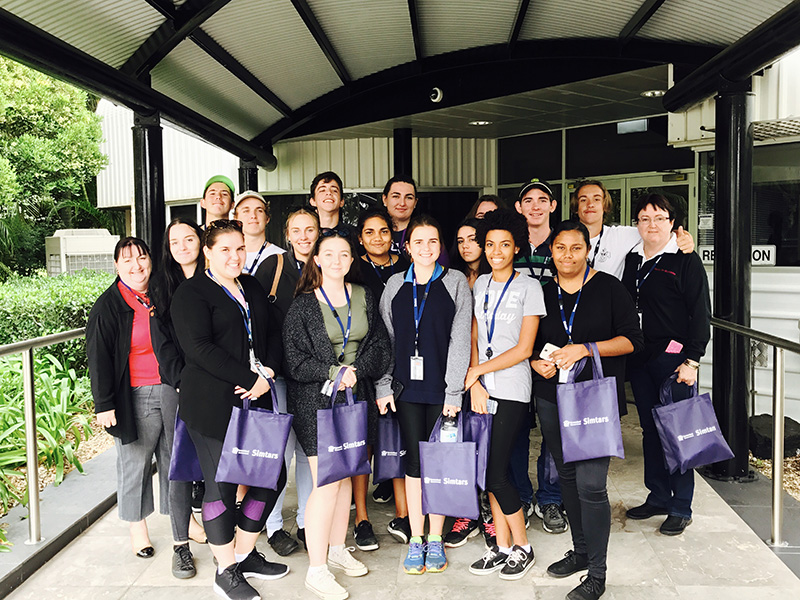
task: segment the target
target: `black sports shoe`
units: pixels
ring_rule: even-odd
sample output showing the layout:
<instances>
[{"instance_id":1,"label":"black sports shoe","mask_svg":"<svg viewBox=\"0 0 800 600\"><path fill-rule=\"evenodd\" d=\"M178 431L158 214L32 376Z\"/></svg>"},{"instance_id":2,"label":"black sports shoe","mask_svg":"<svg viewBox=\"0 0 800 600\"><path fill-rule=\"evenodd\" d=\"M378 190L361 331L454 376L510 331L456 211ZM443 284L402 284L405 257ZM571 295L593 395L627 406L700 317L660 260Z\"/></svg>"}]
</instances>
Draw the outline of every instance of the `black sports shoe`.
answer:
<instances>
[{"instance_id":1,"label":"black sports shoe","mask_svg":"<svg viewBox=\"0 0 800 600\"><path fill-rule=\"evenodd\" d=\"M187 579L196 576L196 570L191 552L188 543L174 546L174 553L172 559L172 574L179 579Z\"/></svg>"},{"instance_id":2,"label":"black sports shoe","mask_svg":"<svg viewBox=\"0 0 800 600\"><path fill-rule=\"evenodd\" d=\"M393 483L391 479L379 483L372 493L373 500L377 503L387 503L393 499Z\"/></svg>"},{"instance_id":3,"label":"black sports shoe","mask_svg":"<svg viewBox=\"0 0 800 600\"><path fill-rule=\"evenodd\" d=\"M564 512L560 504L552 503L541 506L537 504L534 510L534 514L538 517L542 519L543 529L547 532L557 534L567 531L568 527L568 523L565 517Z\"/></svg>"},{"instance_id":4,"label":"black sports shoe","mask_svg":"<svg viewBox=\"0 0 800 600\"><path fill-rule=\"evenodd\" d=\"M605 580L586 575L582 578L581 583L567 594L566 600L597 600L605 593Z\"/></svg>"},{"instance_id":5,"label":"black sports shoe","mask_svg":"<svg viewBox=\"0 0 800 600\"><path fill-rule=\"evenodd\" d=\"M480 523L480 529L483 534L486 548L488 549L493 547L497 545L496 538L496 531L495 526L492 519Z\"/></svg>"},{"instance_id":6,"label":"black sports shoe","mask_svg":"<svg viewBox=\"0 0 800 600\"><path fill-rule=\"evenodd\" d=\"M530 569L535 564L535 559L533 549L527 551L520 546L514 545L499 575L500 579L507 580L516 580L522 578Z\"/></svg>"},{"instance_id":7,"label":"black sports shoe","mask_svg":"<svg viewBox=\"0 0 800 600\"><path fill-rule=\"evenodd\" d=\"M204 481L199 481L197 482L192 482L192 511L195 513L202 513L202 504L204 496L205 490L205 486Z\"/></svg>"},{"instance_id":8,"label":"black sports shoe","mask_svg":"<svg viewBox=\"0 0 800 600\"><path fill-rule=\"evenodd\" d=\"M254 548L251 552L239 565L241 573L246 577L252 577L265 580L272 580L281 578L288 574L290 569L288 565L277 563L273 563L266 560L263 554L259 552Z\"/></svg>"},{"instance_id":9,"label":"black sports shoe","mask_svg":"<svg viewBox=\"0 0 800 600\"><path fill-rule=\"evenodd\" d=\"M268 542L272 549L280 556L287 556L293 552L298 548L298 543L291 537L289 533L282 529L278 529L269 538Z\"/></svg>"},{"instance_id":10,"label":"black sports shoe","mask_svg":"<svg viewBox=\"0 0 800 600\"><path fill-rule=\"evenodd\" d=\"M306 551L308 550L306 541L305 532L304 528L298 528L297 533L297 537L303 544L304 548Z\"/></svg>"},{"instance_id":11,"label":"black sports shoe","mask_svg":"<svg viewBox=\"0 0 800 600\"><path fill-rule=\"evenodd\" d=\"M566 577L580 571L588 569L588 556L575 553L572 549L566 553L564 558L552 564L547 568L547 572L550 576L558 578Z\"/></svg>"},{"instance_id":12,"label":"black sports shoe","mask_svg":"<svg viewBox=\"0 0 800 600\"><path fill-rule=\"evenodd\" d=\"M647 502L636 507L626 510L626 517L635 520L643 520L655 516L668 514L667 508L653 505Z\"/></svg>"},{"instance_id":13,"label":"black sports shoe","mask_svg":"<svg viewBox=\"0 0 800 600\"><path fill-rule=\"evenodd\" d=\"M688 525L692 523L693 519L674 515L669 515L659 529L659 531L664 535L673 536L680 535Z\"/></svg>"},{"instance_id":14,"label":"black sports shoe","mask_svg":"<svg viewBox=\"0 0 800 600\"><path fill-rule=\"evenodd\" d=\"M221 572L216 574L213 586L214 591L220 596L229 600L260 600L260 595L247 581L241 571L239 563L234 563Z\"/></svg>"},{"instance_id":15,"label":"black sports shoe","mask_svg":"<svg viewBox=\"0 0 800 600\"><path fill-rule=\"evenodd\" d=\"M452 527L451 531L446 534L443 539L445 546L451 548L459 547L465 545L467 540L479 534L479 520L463 518L457 518Z\"/></svg>"},{"instance_id":16,"label":"black sports shoe","mask_svg":"<svg viewBox=\"0 0 800 600\"><path fill-rule=\"evenodd\" d=\"M397 517L390 522L387 528L388 532L399 542L404 544L408 543L411 537L411 532L409 518L407 517Z\"/></svg>"},{"instance_id":17,"label":"black sports shoe","mask_svg":"<svg viewBox=\"0 0 800 600\"><path fill-rule=\"evenodd\" d=\"M355 526L354 535L356 546L363 551L372 551L378 549L379 545L370 522L366 520L363 520Z\"/></svg>"},{"instance_id":18,"label":"black sports shoe","mask_svg":"<svg viewBox=\"0 0 800 600\"><path fill-rule=\"evenodd\" d=\"M469 570L471 574L480 575L489 574L494 572L503 568L509 555L500 552L496 545L491 548L486 550L482 557L470 565Z\"/></svg>"}]
</instances>

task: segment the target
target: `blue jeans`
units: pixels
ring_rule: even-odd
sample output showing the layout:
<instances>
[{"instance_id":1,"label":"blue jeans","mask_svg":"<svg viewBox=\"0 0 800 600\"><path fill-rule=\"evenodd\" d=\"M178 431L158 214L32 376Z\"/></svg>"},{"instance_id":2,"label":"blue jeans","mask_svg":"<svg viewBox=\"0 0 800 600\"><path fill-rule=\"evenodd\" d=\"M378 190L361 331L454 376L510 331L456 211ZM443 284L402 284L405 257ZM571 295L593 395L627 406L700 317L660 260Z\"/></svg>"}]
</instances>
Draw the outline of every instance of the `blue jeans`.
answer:
<instances>
[{"instance_id":1,"label":"blue jeans","mask_svg":"<svg viewBox=\"0 0 800 600\"><path fill-rule=\"evenodd\" d=\"M549 504L553 504L562 505L562 498L559 478L557 472L552 473L553 482L550 481L549 475L551 475L550 452L543 436L539 457L537 460L537 480L538 488L535 494L538 505L543 506Z\"/></svg>"},{"instance_id":2,"label":"blue jeans","mask_svg":"<svg viewBox=\"0 0 800 600\"><path fill-rule=\"evenodd\" d=\"M666 469L663 451L652 415L652 408L660 404L659 393L662 383L685 359L684 354L672 354L662 353L640 366L630 368L630 380L643 432L644 484L650 492L646 500L648 504L667 509L670 515L690 518L692 514L691 506L694 488L694 471L690 470L683 474L678 471L672 474ZM673 384L673 400L678 401L691 397L691 388L684 384Z\"/></svg>"}]
</instances>

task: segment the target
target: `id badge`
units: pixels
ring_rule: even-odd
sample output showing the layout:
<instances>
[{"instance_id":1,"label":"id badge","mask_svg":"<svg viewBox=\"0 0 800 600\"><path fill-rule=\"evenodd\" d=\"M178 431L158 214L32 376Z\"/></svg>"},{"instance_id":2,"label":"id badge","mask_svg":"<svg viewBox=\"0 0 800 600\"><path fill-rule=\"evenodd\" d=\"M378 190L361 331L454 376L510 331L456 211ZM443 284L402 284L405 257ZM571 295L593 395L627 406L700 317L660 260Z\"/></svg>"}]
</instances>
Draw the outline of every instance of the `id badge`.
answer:
<instances>
[{"instance_id":1,"label":"id badge","mask_svg":"<svg viewBox=\"0 0 800 600\"><path fill-rule=\"evenodd\" d=\"M643 318L643 314L641 311L637 311L638 318L640 327L640 329L643 327L642 322Z\"/></svg>"},{"instance_id":2,"label":"id badge","mask_svg":"<svg viewBox=\"0 0 800 600\"><path fill-rule=\"evenodd\" d=\"M558 371L558 379L559 383L567 383L569 371L570 370L560 369Z\"/></svg>"},{"instance_id":3,"label":"id badge","mask_svg":"<svg viewBox=\"0 0 800 600\"><path fill-rule=\"evenodd\" d=\"M259 363L256 357L252 348L250 348L249 353L250 370L256 374L260 374L259 368Z\"/></svg>"},{"instance_id":4,"label":"id badge","mask_svg":"<svg viewBox=\"0 0 800 600\"><path fill-rule=\"evenodd\" d=\"M497 410L498 404L497 400L488 397L487 402L487 413L492 415L496 414Z\"/></svg>"},{"instance_id":5,"label":"id badge","mask_svg":"<svg viewBox=\"0 0 800 600\"><path fill-rule=\"evenodd\" d=\"M424 376L424 366L423 357L415 355L410 357L410 380L423 380Z\"/></svg>"},{"instance_id":6,"label":"id badge","mask_svg":"<svg viewBox=\"0 0 800 600\"><path fill-rule=\"evenodd\" d=\"M495 372L490 372L483 375L483 380L487 390L491 390L495 389Z\"/></svg>"}]
</instances>

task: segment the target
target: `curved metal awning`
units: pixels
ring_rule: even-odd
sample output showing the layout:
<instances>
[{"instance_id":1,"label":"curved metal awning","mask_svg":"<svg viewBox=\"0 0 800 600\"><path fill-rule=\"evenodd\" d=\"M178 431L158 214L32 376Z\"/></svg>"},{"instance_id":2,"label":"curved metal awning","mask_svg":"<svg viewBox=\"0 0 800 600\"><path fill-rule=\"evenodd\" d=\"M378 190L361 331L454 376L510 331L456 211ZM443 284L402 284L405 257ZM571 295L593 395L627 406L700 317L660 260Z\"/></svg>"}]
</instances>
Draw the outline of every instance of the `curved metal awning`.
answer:
<instances>
[{"instance_id":1,"label":"curved metal awning","mask_svg":"<svg viewBox=\"0 0 800 600\"><path fill-rule=\"evenodd\" d=\"M324 132L658 65L673 64L678 75L688 73L789 4L790 0L570 0L202 0L0 0L0 52L143 112L158 110L166 118L238 155L274 168L271 145L282 139ZM444 91L441 103L433 103L428 95L435 86Z\"/></svg>"}]
</instances>

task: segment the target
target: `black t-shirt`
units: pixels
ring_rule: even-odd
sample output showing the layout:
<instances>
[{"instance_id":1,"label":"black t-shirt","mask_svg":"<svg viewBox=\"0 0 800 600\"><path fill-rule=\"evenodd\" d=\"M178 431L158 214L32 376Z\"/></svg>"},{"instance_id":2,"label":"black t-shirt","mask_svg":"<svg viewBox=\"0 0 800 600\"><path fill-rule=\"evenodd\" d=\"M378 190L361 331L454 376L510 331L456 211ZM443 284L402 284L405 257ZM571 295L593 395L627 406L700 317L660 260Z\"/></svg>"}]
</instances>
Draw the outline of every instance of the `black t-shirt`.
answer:
<instances>
[{"instance_id":1,"label":"black t-shirt","mask_svg":"<svg viewBox=\"0 0 800 600\"><path fill-rule=\"evenodd\" d=\"M361 276L365 285L370 288L377 302L379 301L386 283L391 276L396 273L404 273L410 267L410 263L406 257L402 255L398 256L393 256L395 261L392 265L380 266L362 258L359 265Z\"/></svg>"}]
</instances>

